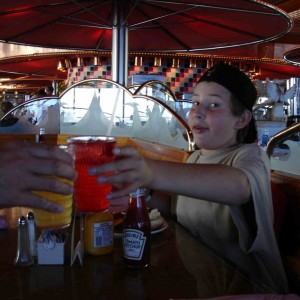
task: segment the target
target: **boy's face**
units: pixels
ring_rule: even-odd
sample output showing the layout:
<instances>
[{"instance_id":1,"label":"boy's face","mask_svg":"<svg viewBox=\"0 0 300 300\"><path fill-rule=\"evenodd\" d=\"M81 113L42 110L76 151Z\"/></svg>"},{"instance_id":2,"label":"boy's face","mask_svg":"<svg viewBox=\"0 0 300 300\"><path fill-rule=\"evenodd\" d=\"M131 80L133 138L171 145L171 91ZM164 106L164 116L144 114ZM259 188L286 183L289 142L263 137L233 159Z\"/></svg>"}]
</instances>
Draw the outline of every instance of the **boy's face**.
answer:
<instances>
[{"instance_id":1,"label":"boy's face","mask_svg":"<svg viewBox=\"0 0 300 300\"><path fill-rule=\"evenodd\" d=\"M189 112L188 121L190 127L193 134L195 143L202 149L202 153L205 154L205 150L209 151L214 150L223 149L231 146L236 143L236 138L240 117L234 116L231 110L231 92L221 85L214 82L204 82L206 81L200 83L195 87L192 99L193 105Z\"/></svg>"}]
</instances>

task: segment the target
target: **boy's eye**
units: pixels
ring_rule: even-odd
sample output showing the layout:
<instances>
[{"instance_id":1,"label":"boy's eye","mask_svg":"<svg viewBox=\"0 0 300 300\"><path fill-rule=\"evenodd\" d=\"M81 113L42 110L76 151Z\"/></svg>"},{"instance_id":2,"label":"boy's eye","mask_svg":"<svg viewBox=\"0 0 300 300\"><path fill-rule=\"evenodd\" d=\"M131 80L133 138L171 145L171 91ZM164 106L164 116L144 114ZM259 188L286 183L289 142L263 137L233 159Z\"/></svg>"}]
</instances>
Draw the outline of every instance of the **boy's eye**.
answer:
<instances>
[{"instance_id":1,"label":"boy's eye","mask_svg":"<svg viewBox=\"0 0 300 300\"><path fill-rule=\"evenodd\" d=\"M199 102L198 101L194 101L192 102L193 106L198 106L199 104Z\"/></svg>"},{"instance_id":2,"label":"boy's eye","mask_svg":"<svg viewBox=\"0 0 300 300\"><path fill-rule=\"evenodd\" d=\"M219 106L218 103L210 103L209 106L211 108L217 108Z\"/></svg>"}]
</instances>

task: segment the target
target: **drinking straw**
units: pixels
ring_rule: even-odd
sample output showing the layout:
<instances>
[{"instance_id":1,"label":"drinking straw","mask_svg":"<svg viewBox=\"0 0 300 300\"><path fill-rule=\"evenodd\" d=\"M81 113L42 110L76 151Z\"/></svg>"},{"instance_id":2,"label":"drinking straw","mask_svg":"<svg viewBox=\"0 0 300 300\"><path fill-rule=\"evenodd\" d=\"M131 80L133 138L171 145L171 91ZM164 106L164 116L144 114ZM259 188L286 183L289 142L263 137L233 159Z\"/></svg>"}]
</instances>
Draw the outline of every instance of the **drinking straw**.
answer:
<instances>
[{"instance_id":1,"label":"drinking straw","mask_svg":"<svg viewBox=\"0 0 300 300\"><path fill-rule=\"evenodd\" d=\"M111 136L112 126L113 126L113 122L115 115L117 106L120 93L121 89L119 87L116 98L115 99L113 110L109 124L106 135L107 137Z\"/></svg>"}]
</instances>

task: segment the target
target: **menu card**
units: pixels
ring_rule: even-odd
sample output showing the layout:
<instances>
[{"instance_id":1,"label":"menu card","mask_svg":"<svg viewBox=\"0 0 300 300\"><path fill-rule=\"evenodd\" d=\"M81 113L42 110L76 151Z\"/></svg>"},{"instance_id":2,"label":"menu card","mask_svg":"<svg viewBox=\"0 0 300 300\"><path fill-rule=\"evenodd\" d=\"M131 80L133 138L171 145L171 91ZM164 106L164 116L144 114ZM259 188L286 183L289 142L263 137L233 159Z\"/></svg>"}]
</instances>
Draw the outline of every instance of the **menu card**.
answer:
<instances>
[{"instance_id":1,"label":"menu card","mask_svg":"<svg viewBox=\"0 0 300 300\"><path fill-rule=\"evenodd\" d=\"M82 267L83 262L84 252L83 232L84 228L84 215L80 213L79 223L80 221L79 230L79 240L75 246L76 235L76 231L77 227L76 225L77 217L76 219L77 212L75 211L72 224L71 243L71 254L70 265L72 266L77 258L77 256Z\"/></svg>"}]
</instances>

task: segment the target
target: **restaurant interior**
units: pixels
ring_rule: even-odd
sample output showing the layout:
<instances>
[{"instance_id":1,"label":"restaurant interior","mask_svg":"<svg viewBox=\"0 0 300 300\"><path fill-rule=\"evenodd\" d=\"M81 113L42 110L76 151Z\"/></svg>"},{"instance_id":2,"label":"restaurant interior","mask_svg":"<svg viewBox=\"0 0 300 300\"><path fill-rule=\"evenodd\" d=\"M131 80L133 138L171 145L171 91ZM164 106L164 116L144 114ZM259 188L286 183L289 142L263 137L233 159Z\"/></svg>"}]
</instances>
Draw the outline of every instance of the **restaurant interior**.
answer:
<instances>
[{"instance_id":1,"label":"restaurant interior","mask_svg":"<svg viewBox=\"0 0 300 300\"><path fill-rule=\"evenodd\" d=\"M299 0L231 1L220 0L152 1L116 1L83 0L77 1L47 0L0 3L0 103L10 101L15 108L3 114L0 120L0 145L12 140L36 141L42 130L48 144L65 145L70 136L116 136L118 146L132 145L147 157L163 161L184 162L195 149L193 138L187 119L194 87L206 70L219 62L225 62L245 72L255 85L258 95L253 111L258 133L258 142L265 150L270 161L274 212L274 228L281 256L287 273L291 294L300 296L300 147L300 4ZM61 249L46 251L41 245L32 265L27 267L16 267L13 263L18 245L19 221L21 216L26 216L33 209L22 207L0 209L0 249L1 284L4 299L120 299L198 299L249 296L251 300L261 295L278 295L274 289L243 273L239 268L198 241L184 228L176 222L175 204L171 202L171 215L160 212L164 221L160 228L152 232L151 268L140 270L125 269L122 262L122 239L117 231L124 218L126 207L123 203L110 208L116 228L113 251L107 255L92 256L84 253L82 235L83 230L82 217L73 206L71 223L63 231L67 237ZM55 90L52 95L37 96L38 90L44 90L49 85ZM1 122L12 116L19 120L8 126L2 126ZM46 228L37 227L38 237ZM40 263L41 255L46 257L46 263ZM268 143L262 142L267 131ZM59 254L63 261L55 262Z\"/></svg>"}]
</instances>

